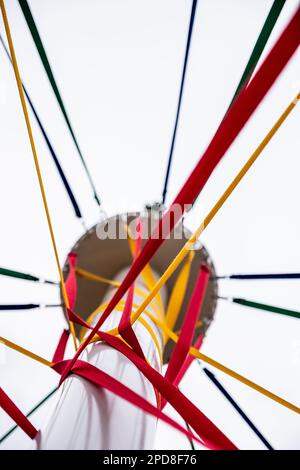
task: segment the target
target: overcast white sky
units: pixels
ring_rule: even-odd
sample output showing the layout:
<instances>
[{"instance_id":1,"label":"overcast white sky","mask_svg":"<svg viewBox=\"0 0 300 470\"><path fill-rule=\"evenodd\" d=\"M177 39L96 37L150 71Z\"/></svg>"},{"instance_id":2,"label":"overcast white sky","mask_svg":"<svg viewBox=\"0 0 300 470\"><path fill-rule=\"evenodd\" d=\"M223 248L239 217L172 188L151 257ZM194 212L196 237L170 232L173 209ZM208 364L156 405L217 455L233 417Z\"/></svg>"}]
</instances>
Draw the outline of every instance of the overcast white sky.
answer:
<instances>
[{"instance_id":1,"label":"overcast white sky","mask_svg":"<svg viewBox=\"0 0 300 470\"><path fill-rule=\"evenodd\" d=\"M108 214L142 208L145 203L160 199L175 113L191 4L190 0L30 0L30 4L77 136ZM300 165L299 106L292 113L253 168L204 234L202 239L214 260L218 273L300 271L299 175ZM228 105L272 2L268 0L199 0L168 199L176 194L212 137ZM0 178L1 224L0 265L56 279L57 273L12 69L0 47L0 152L2 159ZM215 320L208 333L202 351L299 406L300 378L300 321L219 301ZM21 73L50 136L89 225L97 223L98 214L86 179L16 0L5 0ZM297 52L213 175L187 219L188 228L195 228L297 92L299 85L300 60ZM299 449L299 416L216 371L217 376L276 449ZM241 448L263 449L261 443L195 364L182 384L182 390ZM64 324L60 310L23 312L1 312L0 321L1 334L45 357L51 357ZM2 348L0 360L1 384L23 411L28 410L58 382L56 374L10 350ZM54 166L33 118L33 126L61 260L82 232L82 227L75 218ZM220 284L221 295L232 295L299 310L299 281L242 282L224 281ZM54 287L44 287L2 277L0 281L0 303L56 302L58 295ZM156 448L189 448L186 439L165 425L158 424ZM288 0L268 44L268 51L298 5L298 0ZM28 438L18 430L1 448L27 448L30 444ZM46 406L32 417L32 421L39 427L50 411ZM11 420L0 410L0 435L12 425ZM1 35L5 30L0 20Z\"/></svg>"}]
</instances>

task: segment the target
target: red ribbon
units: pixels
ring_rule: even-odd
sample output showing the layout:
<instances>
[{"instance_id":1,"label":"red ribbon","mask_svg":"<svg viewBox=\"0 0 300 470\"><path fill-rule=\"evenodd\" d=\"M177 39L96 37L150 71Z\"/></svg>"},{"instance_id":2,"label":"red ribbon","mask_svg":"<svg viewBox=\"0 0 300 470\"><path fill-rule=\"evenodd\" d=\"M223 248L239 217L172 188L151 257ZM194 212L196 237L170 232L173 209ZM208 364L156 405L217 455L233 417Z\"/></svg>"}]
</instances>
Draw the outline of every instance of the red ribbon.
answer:
<instances>
[{"instance_id":1,"label":"red ribbon","mask_svg":"<svg viewBox=\"0 0 300 470\"><path fill-rule=\"evenodd\" d=\"M202 441L171 418L164 414L161 410L154 406L142 397L114 378L90 364L80 360L78 360L72 369L72 373L80 376L91 382L97 386L103 387L137 407L157 418L160 419L176 429L191 439L195 440L202 445L204 445ZM60 374L64 371L70 360L63 361L54 365L53 369Z\"/></svg>"},{"instance_id":2,"label":"red ribbon","mask_svg":"<svg viewBox=\"0 0 300 470\"><path fill-rule=\"evenodd\" d=\"M66 291L70 307L72 310L74 307L76 302L77 290L77 284L76 273L75 269L77 264L77 254L73 252L70 252L67 257L68 267L69 265L69 271L65 283ZM69 330L64 330L61 336L58 344L53 356L52 361L54 363L63 360L67 343L69 336Z\"/></svg>"},{"instance_id":3,"label":"red ribbon","mask_svg":"<svg viewBox=\"0 0 300 470\"><path fill-rule=\"evenodd\" d=\"M69 336L69 334L70 334L68 330L63 330L63 332L61 336L58 344L54 353L52 360L53 363L55 363L63 360Z\"/></svg>"},{"instance_id":4,"label":"red ribbon","mask_svg":"<svg viewBox=\"0 0 300 470\"><path fill-rule=\"evenodd\" d=\"M106 333L99 332L103 340L108 344L116 349L132 361L143 374L161 394L164 399L168 401L186 422L196 431L198 435L203 441L206 447L213 450L221 449L236 450L236 446L201 412L182 392L152 367L138 356L118 338Z\"/></svg>"},{"instance_id":5,"label":"red ribbon","mask_svg":"<svg viewBox=\"0 0 300 470\"><path fill-rule=\"evenodd\" d=\"M70 252L67 257L68 264L69 266L69 270L67 278L65 282L65 284L67 295L69 302L70 308L73 309L75 305L76 301L77 291L77 283L75 270L77 262L77 254L73 252Z\"/></svg>"},{"instance_id":6,"label":"red ribbon","mask_svg":"<svg viewBox=\"0 0 300 470\"><path fill-rule=\"evenodd\" d=\"M65 378L77 359L106 319L124 295L153 255L161 245L166 237L172 230L184 213L178 214L178 204L183 210L185 204L191 204L202 190L209 177L223 156L273 84L299 45L300 35L300 7L295 14L248 85L243 88L225 116L212 140L193 171L183 186L169 209L159 222L152 235L135 261L120 286L115 293L103 314L74 356L62 376L61 381ZM174 212L173 218L169 216Z\"/></svg>"},{"instance_id":7,"label":"red ribbon","mask_svg":"<svg viewBox=\"0 0 300 470\"><path fill-rule=\"evenodd\" d=\"M166 401L170 403L183 418L197 433L202 440L204 445L210 449L216 450L223 449L236 449L235 445L186 397L182 393L182 392L140 357L121 340L113 335L101 331L97 331L97 335L109 345L121 353L126 357L139 369ZM69 317L74 323L76 322L88 328L92 328L73 311L69 311ZM66 369L70 361L64 362ZM59 366L60 373L63 374L64 370ZM56 364L52 367L56 370Z\"/></svg>"},{"instance_id":8,"label":"red ribbon","mask_svg":"<svg viewBox=\"0 0 300 470\"><path fill-rule=\"evenodd\" d=\"M2 388L0 388L0 401L1 407L13 420L32 440L37 434L38 432L28 419L13 402L6 394Z\"/></svg>"},{"instance_id":9,"label":"red ribbon","mask_svg":"<svg viewBox=\"0 0 300 470\"><path fill-rule=\"evenodd\" d=\"M189 305L187 312L185 316L180 335L170 359L165 376L169 381L174 382L182 367L188 355L191 344L194 336L197 320L201 310L210 273L209 269L206 265L202 265L199 273L197 279Z\"/></svg>"},{"instance_id":10,"label":"red ribbon","mask_svg":"<svg viewBox=\"0 0 300 470\"><path fill-rule=\"evenodd\" d=\"M128 291L126 300L123 312L119 323L118 328L120 334L123 338L133 349L141 358L145 359L142 349L136 336L131 324L131 315L133 303L134 293L134 284L133 282ZM136 226L136 232L138 232L138 236L136 242L133 263L137 257L140 251L142 238L142 222L138 218Z\"/></svg>"},{"instance_id":11,"label":"red ribbon","mask_svg":"<svg viewBox=\"0 0 300 470\"><path fill-rule=\"evenodd\" d=\"M185 360L185 361L180 370L174 382L174 385L178 386L191 364L195 359L195 357L189 354ZM202 335L198 337L193 346L197 349L199 350L201 348L203 341L203 335Z\"/></svg>"}]
</instances>

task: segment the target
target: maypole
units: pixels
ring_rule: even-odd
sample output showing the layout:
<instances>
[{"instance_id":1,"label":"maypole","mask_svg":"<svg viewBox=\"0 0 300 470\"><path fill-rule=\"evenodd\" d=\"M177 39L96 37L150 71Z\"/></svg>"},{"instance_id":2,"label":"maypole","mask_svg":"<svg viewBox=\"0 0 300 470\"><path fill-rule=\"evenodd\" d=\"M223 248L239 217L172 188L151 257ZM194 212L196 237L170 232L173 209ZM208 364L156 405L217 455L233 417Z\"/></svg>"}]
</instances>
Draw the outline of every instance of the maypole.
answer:
<instances>
[{"instance_id":1,"label":"maypole","mask_svg":"<svg viewBox=\"0 0 300 470\"><path fill-rule=\"evenodd\" d=\"M298 102L299 95L291 102L193 234L186 229L183 222L184 215L191 208L217 166L293 55L299 44L299 8L256 73L252 76L261 54L285 2L275 0L224 118L208 146L168 209L164 209L179 119L197 1L193 0L177 110L161 204L149 205L143 213L121 214L106 219L91 228L73 245L62 267L60 260L25 97L38 123L71 200L76 216L81 218L81 213L34 106L22 82L4 3L0 0L0 4L13 67L21 102L60 282L61 304L68 326L63 332L51 360L42 357L0 336L2 343L59 373L60 378L55 409L46 424L38 431L28 419L32 411L25 416L4 390L0 389L0 405L33 441L32 449L147 449L153 446L157 418L162 420L202 446L213 450L238 448L233 442L182 393L179 383L196 357L206 376L222 393L269 450L273 448L211 371L201 364L208 364L297 414L300 408L199 351L208 328L214 318L218 295L218 282L223 276L217 276L211 257L199 238L259 156ZM82 154L27 1L19 0L21 7L69 131L90 183L96 202L100 207L100 200ZM226 300L248 307L292 317L300 318L300 312L234 297ZM224 276L229 279L293 279L299 277L299 273L279 274L246 274ZM0 274L34 282L58 283L8 268L0 268ZM40 303L0 305L0 310L24 310L40 308ZM184 427L164 413L164 407L168 402L186 422ZM76 354L67 358L66 349L71 334ZM163 374L162 365L168 366Z\"/></svg>"}]
</instances>

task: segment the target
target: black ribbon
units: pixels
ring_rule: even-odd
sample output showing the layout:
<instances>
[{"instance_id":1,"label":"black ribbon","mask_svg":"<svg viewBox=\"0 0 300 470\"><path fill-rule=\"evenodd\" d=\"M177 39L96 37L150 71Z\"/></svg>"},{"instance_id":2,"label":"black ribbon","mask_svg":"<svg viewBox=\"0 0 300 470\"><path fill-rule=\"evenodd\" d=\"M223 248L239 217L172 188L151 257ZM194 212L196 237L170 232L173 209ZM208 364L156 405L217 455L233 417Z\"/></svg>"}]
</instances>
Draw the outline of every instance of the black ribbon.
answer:
<instances>
[{"instance_id":1,"label":"black ribbon","mask_svg":"<svg viewBox=\"0 0 300 470\"><path fill-rule=\"evenodd\" d=\"M191 12L190 19L188 34L185 53L181 82L179 95L176 115L174 128L172 138L168 161L165 179L162 196L162 204L165 203L170 173L173 156L173 152L176 138L178 124L180 113L182 99L187 66L189 54L192 35L195 16L197 5L197 0L193 0Z\"/></svg>"},{"instance_id":2,"label":"black ribbon","mask_svg":"<svg viewBox=\"0 0 300 470\"><path fill-rule=\"evenodd\" d=\"M1 304L0 307L0 311L9 310L26 310L39 308L44 307L46 308L59 307L62 305L60 304L48 304L44 305L40 304L29 303L27 304Z\"/></svg>"},{"instance_id":3,"label":"black ribbon","mask_svg":"<svg viewBox=\"0 0 300 470\"><path fill-rule=\"evenodd\" d=\"M203 371L210 380L219 390L225 397L235 409L239 414L252 430L263 443L267 448L269 450L274 450L270 444L244 412L223 386L217 379L212 372L210 372L207 368L203 368Z\"/></svg>"},{"instance_id":4,"label":"black ribbon","mask_svg":"<svg viewBox=\"0 0 300 470\"><path fill-rule=\"evenodd\" d=\"M269 273L265 274L234 274L227 276L220 276L216 279L225 279L246 280L266 280L271 279L269 280L276 279L300 279L300 273L279 273L271 274L273 273Z\"/></svg>"},{"instance_id":5,"label":"black ribbon","mask_svg":"<svg viewBox=\"0 0 300 470\"><path fill-rule=\"evenodd\" d=\"M35 108L29 95L23 83L22 82L22 86L30 107L33 113L49 150L62 181L67 192L75 213L77 217L81 219L82 215L75 197L65 175L63 171L57 156L45 130L44 126L43 126ZM8 50L0 34L0 41L5 51L7 56L12 64L11 58Z\"/></svg>"},{"instance_id":6,"label":"black ribbon","mask_svg":"<svg viewBox=\"0 0 300 470\"><path fill-rule=\"evenodd\" d=\"M59 106L63 115L73 141L87 176L93 192L94 198L100 207L100 201L95 188L92 178L85 161L73 129L62 98L55 79L44 47L36 25L29 6L27 0L19 0L19 4L30 31L41 60L50 83L57 100Z\"/></svg>"}]
</instances>

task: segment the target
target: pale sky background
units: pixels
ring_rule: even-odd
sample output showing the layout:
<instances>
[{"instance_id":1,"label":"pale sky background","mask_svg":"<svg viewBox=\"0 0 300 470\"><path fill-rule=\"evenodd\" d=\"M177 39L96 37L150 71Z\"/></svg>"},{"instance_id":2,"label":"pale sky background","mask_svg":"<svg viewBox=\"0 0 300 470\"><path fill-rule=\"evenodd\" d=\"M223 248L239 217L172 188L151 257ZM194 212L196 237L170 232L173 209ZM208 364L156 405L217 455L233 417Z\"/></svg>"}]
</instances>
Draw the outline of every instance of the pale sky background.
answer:
<instances>
[{"instance_id":1,"label":"pale sky background","mask_svg":"<svg viewBox=\"0 0 300 470\"><path fill-rule=\"evenodd\" d=\"M74 128L106 211L111 215L121 211L142 209L145 203L160 200L176 107L191 6L190 0L30 0L30 4ZM218 274L262 272L300 271L299 169L300 142L299 129L300 109L298 105L236 191L201 237L214 260ZM199 0L198 5L168 198L169 203L188 176L212 137L229 103L272 2L268 0ZM57 274L32 158L12 69L0 46L0 151L2 164L0 174L1 226L0 265L55 279ZM300 378L300 320L251 309L219 301L215 319L204 342L203 352L299 406ZM22 77L38 110L89 226L97 223L98 213L87 180L45 74L17 1L5 0ZM186 221L188 228L196 227L298 91L300 64L298 51L212 176ZM216 370L216 375L276 449L300 449L300 417ZM181 387L205 414L241 449L260 449L264 446L194 363ZM57 375L43 366L2 347L0 354L1 385L25 413L57 384ZM2 335L48 358L52 355L64 324L60 309L23 312L0 312L0 327ZM82 232L81 224L76 220L48 151L33 118L33 129L45 183L61 261ZM221 295L236 296L299 310L299 281L236 282L223 280L219 286ZM0 303L57 302L58 293L55 287L36 285L22 281L0 277ZM166 425L158 424L156 449L189 449L188 441ZM298 5L297 0L287 0L266 49L272 46ZM19 429L3 444L2 448L29 448L30 441ZM38 428L46 420L53 402L45 406L31 418ZM12 421L0 410L0 435L12 426ZM180 419L169 407L167 412ZM0 20L1 35L5 30Z\"/></svg>"}]
</instances>

